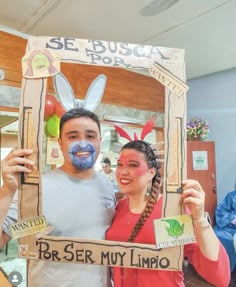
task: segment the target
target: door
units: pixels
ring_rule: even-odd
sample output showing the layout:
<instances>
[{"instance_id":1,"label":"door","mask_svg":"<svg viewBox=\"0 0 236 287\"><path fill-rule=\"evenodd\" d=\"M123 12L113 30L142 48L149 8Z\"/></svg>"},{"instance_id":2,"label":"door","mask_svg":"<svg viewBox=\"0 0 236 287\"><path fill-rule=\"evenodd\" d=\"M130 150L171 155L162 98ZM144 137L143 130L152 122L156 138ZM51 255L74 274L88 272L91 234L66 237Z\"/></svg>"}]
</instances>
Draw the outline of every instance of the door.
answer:
<instances>
[{"instance_id":1,"label":"door","mask_svg":"<svg viewBox=\"0 0 236 287\"><path fill-rule=\"evenodd\" d=\"M216 180L216 175L215 152L215 143L212 141L187 141L187 178L191 179L195 179L199 181L203 188L205 192L205 209L209 214L211 218L213 225L214 223L214 218L215 210L217 203Z\"/></svg>"}]
</instances>

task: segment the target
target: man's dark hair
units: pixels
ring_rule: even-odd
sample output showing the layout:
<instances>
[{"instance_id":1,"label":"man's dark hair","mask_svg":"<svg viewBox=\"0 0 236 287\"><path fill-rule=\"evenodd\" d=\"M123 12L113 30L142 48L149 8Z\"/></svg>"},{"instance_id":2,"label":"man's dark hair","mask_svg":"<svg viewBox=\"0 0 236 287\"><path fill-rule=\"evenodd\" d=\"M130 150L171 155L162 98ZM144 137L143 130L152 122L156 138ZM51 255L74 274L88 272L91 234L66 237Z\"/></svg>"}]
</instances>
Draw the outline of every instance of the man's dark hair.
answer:
<instances>
[{"instance_id":1,"label":"man's dark hair","mask_svg":"<svg viewBox=\"0 0 236 287\"><path fill-rule=\"evenodd\" d=\"M81 108L73 108L68 111L61 117L59 130L60 132L60 138L61 136L61 132L64 125L67 121L75 118L79 118L84 117L89 118L94 121L97 125L99 129L100 134L101 132L100 122L98 116L94 113L88 110Z\"/></svg>"},{"instance_id":2,"label":"man's dark hair","mask_svg":"<svg viewBox=\"0 0 236 287\"><path fill-rule=\"evenodd\" d=\"M102 163L106 164L111 165L111 162L109 158L107 157L106 157L102 159L101 163Z\"/></svg>"}]
</instances>

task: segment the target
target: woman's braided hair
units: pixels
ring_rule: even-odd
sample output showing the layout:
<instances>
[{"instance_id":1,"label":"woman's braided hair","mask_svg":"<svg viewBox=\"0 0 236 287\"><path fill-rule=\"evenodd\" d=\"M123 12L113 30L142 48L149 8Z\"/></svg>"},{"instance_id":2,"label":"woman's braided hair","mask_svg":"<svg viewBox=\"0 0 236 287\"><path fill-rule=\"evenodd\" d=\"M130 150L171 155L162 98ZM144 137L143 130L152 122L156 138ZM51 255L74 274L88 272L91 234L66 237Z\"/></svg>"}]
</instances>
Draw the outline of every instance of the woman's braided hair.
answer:
<instances>
[{"instance_id":1,"label":"woman's braided hair","mask_svg":"<svg viewBox=\"0 0 236 287\"><path fill-rule=\"evenodd\" d=\"M141 229L153 210L154 207L158 196L159 194L160 172L159 173L160 166L157 161L157 158L153 151L151 147L147 142L140 140L134 140L136 141L131 141L126 144L122 147L122 150L129 149L133 149L144 154L147 164L149 168L155 167L156 169L156 173L152 180L152 185L150 193L148 196L146 206L140 217L138 221L134 227L129 237L128 242L133 242L136 237Z\"/></svg>"}]
</instances>

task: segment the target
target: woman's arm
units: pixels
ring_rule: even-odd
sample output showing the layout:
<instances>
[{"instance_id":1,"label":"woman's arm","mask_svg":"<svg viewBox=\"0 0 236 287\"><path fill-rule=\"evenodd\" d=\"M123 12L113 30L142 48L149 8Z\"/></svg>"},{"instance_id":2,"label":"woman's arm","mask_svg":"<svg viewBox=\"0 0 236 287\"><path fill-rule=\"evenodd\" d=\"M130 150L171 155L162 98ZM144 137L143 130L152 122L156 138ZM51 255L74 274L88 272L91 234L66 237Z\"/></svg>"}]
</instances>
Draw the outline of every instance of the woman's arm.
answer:
<instances>
[{"instance_id":1,"label":"woman's arm","mask_svg":"<svg viewBox=\"0 0 236 287\"><path fill-rule=\"evenodd\" d=\"M184 255L188 258L190 262L194 267L197 273L208 282L217 287L228 287L230 282L231 276L229 265L229 261L228 256L222 244L220 242L219 256L216 261L210 260L203 256L199 248L198 243L193 244L184 245Z\"/></svg>"},{"instance_id":2,"label":"woman's arm","mask_svg":"<svg viewBox=\"0 0 236 287\"><path fill-rule=\"evenodd\" d=\"M210 260L214 261L218 259L220 244L218 239L214 231L209 223L205 217L204 207L205 203L205 193L202 188L199 182L195 180L184 180L183 183L183 190L182 197L183 203L189 210L192 216L195 230L201 252L204 256Z\"/></svg>"},{"instance_id":3,"label":"woman's arm","mask_svg":"<svg viewBox=\"0 0 236 287\"><path fill-rule=\"evenodd\" d=\"M228 256L224 248L217 237L212 227L205 216L204 208L205 204L205 193L202 188L198 181L192 180L183 181L183 191L182 196L183 204L187 207L191 214L193 219L194 228L196 233L197 243L185 247L185 254L190 260L190 261L194 266L196 270L202 277L215 286L220 287L228 287L230 280L230 266Z\"/></svg>"}]
</instances>

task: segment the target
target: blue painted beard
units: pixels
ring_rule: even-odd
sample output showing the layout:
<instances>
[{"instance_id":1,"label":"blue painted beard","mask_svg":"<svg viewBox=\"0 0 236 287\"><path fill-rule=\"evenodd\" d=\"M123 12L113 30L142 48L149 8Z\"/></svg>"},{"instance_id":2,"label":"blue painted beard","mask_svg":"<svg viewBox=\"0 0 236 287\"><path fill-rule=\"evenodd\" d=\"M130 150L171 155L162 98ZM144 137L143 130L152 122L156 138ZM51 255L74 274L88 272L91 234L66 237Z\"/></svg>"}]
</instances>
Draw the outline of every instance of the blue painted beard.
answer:
<instances>
[{"instance_id":1,"label":"blue painted beard","mask_svg":"<svg viewBox=\"0 0 236 287\"><path fill-rule=\"evenodd\" d=\"M69 148L69 153L72 164L76 169L88 169L92 168L95 162L96 158L95 159L96 154L96 150L92 144L86 141L78 141L72 143Z\"/></svg>"}]
</instances>

